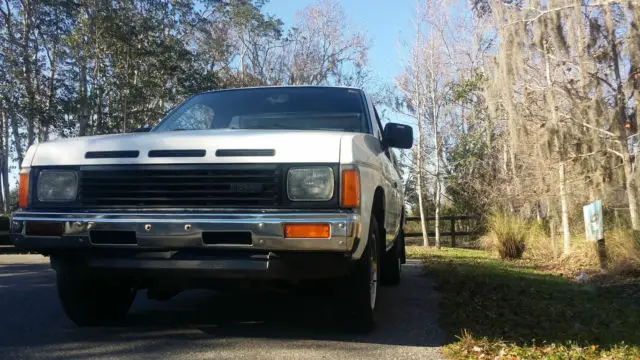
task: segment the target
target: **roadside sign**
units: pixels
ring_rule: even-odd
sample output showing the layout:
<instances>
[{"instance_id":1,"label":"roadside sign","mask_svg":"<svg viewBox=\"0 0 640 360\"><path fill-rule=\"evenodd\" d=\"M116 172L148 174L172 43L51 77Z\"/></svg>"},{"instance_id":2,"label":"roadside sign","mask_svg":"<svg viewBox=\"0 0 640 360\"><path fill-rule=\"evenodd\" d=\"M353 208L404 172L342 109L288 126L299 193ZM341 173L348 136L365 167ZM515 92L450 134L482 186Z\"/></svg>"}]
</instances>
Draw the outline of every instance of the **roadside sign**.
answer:
<instances>
[{"instance_id":1,"label":"roadside sign","mask_svg":"<svg viewBox=\"0 0 640 360\"><path fill-rule=\"evenodd\" d=\"M604 237L603 219L601 202L602 201L598 200L583 207L584 219L586 234L586 241L598 241L603 239Z\"/></svg>"}]
</instances>

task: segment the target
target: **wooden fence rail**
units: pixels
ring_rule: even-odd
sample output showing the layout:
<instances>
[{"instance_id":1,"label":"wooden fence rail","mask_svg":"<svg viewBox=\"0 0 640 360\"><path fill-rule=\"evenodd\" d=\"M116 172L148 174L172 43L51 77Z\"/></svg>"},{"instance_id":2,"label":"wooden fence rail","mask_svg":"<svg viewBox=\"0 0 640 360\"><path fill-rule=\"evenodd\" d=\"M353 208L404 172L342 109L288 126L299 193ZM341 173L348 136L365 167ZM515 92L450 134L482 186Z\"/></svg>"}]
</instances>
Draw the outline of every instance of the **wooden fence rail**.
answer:
<instances>
[{"instance_id":1,"label":"wooden fence rail","mask_svg":"<svg viewBox=\"0 0 640 360\"><path fill-rule=\"evenodd\" d=\"M480 216L474 215L460 215L458 216L440 216L439 219L441 221L450 221L449 231L441 231L440 234L442 236L449 236L451 239L451 246L456 248L456 236L467 236L476 235L478 232L478 227L476 226L474 230L470 231L456 231L456 222L459 220L480 220ZM422 237L422 232L409 232L405 233L405 237ZM429 221L435 221L435 217L431 216L425 217L426 227L428 228ZM421 221L420 217L406 217L406 221ZM428 231L426 236L431 237L435 236L435 231Z\"/></svg>"}]
</instances>

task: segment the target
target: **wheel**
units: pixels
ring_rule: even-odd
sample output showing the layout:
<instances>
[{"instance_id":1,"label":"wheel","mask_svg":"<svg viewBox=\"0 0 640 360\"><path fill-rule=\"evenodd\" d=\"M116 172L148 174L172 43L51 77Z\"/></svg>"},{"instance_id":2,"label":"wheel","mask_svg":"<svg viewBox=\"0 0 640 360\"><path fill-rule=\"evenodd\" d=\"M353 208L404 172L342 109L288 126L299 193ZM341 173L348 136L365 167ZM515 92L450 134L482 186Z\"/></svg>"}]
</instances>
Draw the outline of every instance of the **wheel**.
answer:
<instances>
[{"instance_id":1,"label":"wheel","mask_svg":"<svg viewBox=\"0 0 640 360\"><path fill-rule=\"evenodd\" d=\"M125 282L110 278L91 275L86 269L65 265L59 265L57 269L57 291L63 309L68 318L78 326L97 326L120 320L125 317L134 300L136 291Z\"/></svg>"},{"instance_id":2,"label":"wheel","mask_svg":"<svg viewBox=\"0 0 640 360\"><path fill-rule=\"evenodd\" d=\"M370 224L367 245L362 256L356 263L350 274L343 280L340 297L344 300L340 305L343 315L341 320L346 330L350 332L367 333L373 330L375 325L374 316L378 290L378 280L380 276L378 262L378 247L380 239L379 236L380 232L376 219L372 216Z\"/></svg>"}]
</instances>

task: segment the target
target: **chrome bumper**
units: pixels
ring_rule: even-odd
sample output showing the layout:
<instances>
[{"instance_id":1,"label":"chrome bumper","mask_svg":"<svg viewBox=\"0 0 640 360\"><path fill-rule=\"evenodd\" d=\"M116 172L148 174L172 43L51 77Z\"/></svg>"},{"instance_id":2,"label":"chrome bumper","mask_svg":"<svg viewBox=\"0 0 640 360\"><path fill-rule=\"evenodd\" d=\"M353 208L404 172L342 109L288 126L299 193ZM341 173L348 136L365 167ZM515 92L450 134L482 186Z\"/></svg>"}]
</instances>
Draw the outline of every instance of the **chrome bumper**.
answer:
<instances>
[{"instance_id":1,"label":"chrome bumper","mask_svg":"<svg viewBox=\"0 0 640 360\"><path fill-rule=\"evenodd\" d=\"M174 249L199 247L203 248L250 249L272 251L315 251L350 252L360 234L360 218L358 214L337 212L330 213L276 212L247 213L64 213L18 212L13 215L11 237L16 246L35 251L50 251L59 248L107 248ZM284 225L293 223L321 223L331 225L330 238L315 238L307 239L285 238L283 233ZM236 232L251 232L251 244L205 244L202 239L202 232ZM91 239L91 231L127 231L136 233L136 244L117 244L93 243ZM30 223L63 223L64 229L60 236L31 235L27 230Z\"/></svg>"}]
</instances>

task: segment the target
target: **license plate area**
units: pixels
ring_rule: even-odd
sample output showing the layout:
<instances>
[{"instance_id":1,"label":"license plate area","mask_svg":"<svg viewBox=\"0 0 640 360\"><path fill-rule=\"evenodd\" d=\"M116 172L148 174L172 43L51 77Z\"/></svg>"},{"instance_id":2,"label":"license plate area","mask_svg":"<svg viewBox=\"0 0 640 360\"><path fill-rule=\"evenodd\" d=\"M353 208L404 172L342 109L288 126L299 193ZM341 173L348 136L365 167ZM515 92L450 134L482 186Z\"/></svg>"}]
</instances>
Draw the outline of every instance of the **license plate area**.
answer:
<instances>
[{"instance_id":1,"label":"license plate area","mask_svg":"<svg viewBox=\"0 0 640 360\"><path fill-rule=\"evenodd\" d=\"M206 231L202 233L202 239L204 244L209 245L243 245L248 246L252 245L252 236L251 232L245 231Z\"/></svg>"},{"instance_id":2,"label":"license plate area","mask_svg":"<svg viewBox=\"0 0 640 360\"><path fill-rule=\"evenodd\" d=\"M98 230L90 230L89 235L90 243L98 245L137 245L136 237L136 233L133 231L120 231Z\"/></svg>"}]
</instances>

